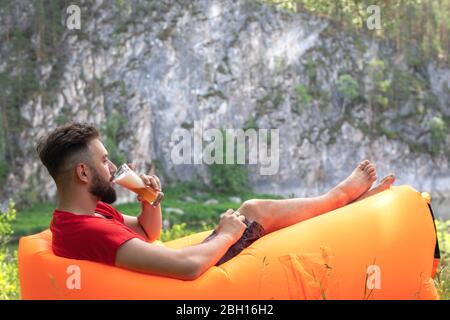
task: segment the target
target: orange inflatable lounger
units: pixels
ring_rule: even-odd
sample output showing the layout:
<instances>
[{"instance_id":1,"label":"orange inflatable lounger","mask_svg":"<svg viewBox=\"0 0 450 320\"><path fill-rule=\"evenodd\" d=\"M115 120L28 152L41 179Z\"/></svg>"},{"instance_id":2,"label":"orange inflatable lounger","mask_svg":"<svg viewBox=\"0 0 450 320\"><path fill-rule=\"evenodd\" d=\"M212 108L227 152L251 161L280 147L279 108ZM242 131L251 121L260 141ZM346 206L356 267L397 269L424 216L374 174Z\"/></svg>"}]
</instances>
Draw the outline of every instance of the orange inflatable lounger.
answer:
<instances>
[{"instance_id":1,"label":"orange inflatable lounger","mask_svg":"<svg viewBox=\"0 0 450 320\"><path fill-rule=\"evenodd\" d=\"M422 195L409 186L392 187L392 188L369 198L317 217L277 231L262 237L234 258L218 267L213 267L196 280L185 281L135 272L94 262L68 259L55 256L51 248L51 234L49 230L38 234L21 238L18 251L20 284L22 299L239 299L439 299L432 277L439 252L435 228L428 197ZM168 247L177 248L201 242L211 232L207 231L162 244Z\"/></svg>"}]
</instances>

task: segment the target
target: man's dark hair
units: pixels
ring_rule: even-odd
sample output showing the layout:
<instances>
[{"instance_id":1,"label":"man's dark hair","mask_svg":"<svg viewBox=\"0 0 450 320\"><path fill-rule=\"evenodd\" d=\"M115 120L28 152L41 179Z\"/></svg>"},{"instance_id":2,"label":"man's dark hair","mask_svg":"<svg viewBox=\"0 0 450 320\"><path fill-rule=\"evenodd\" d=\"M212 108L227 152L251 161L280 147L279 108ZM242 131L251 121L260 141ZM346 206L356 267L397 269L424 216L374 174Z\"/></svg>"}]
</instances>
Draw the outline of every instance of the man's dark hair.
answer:
<instances>
[{"instance_id":1,"label":"man's dark hair","mask_svg":"<svg viewBox=\"0 0 450 320\"><path fill-rule=\"evenodd\" d=\"M50 174L56 182L61 173L71 168L75 161L83 160L90 163L90 156L88 148L88 144L92 139L99 138L99 133L94 124L73 122L60 126L46 136L40 138L36 149L42 162Z\"/></svg>"}]
</instances>

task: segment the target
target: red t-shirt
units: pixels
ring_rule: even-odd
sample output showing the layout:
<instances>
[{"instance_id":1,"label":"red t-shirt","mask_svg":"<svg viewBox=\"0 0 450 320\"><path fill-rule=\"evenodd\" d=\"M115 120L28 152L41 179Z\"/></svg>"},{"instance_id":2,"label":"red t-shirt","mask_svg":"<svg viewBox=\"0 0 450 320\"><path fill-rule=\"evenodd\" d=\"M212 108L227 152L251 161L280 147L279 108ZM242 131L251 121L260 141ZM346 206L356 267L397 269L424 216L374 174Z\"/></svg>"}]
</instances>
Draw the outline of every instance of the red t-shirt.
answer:
<instances>
[{"instance_id":1,"label":"red t-shirt","mask_svg":"<svg viewBox=\"0 0 450 320\"><path fill-rule=\"evenodd\" d=\"M108 219L90 215L79 215L64 211L55 210L53 216L50 226L52 233L52 246L53 250L56 255L68 258L84 260L89 260L114 265L118 248L127 241L133 238L137 238L146 241L142 236L136 233L125 225L123 215L110 205L99 201L95 211Z\"/></svg>"}]
</instances>

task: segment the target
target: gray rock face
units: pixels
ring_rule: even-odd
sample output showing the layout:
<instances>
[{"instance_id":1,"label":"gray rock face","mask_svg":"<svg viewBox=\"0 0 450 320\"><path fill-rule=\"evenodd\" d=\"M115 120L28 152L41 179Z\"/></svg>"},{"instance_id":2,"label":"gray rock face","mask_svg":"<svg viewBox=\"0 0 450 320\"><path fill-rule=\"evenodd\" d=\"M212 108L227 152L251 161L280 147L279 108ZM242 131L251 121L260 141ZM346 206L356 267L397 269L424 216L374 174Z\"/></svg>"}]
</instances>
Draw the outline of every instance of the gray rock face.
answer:
<instances>
[{"instance_id":1,"label":"gray rock face","mask_svg":"<svg viewBox=\"0 0 450 320\"><path fill-rule=\"evenodd\" d=\"M233 197L229 197L229 200L234 203L239 204L243 203L242 202L242 199L239 197L231 196Z\"/></svg>"},{"instance_id":2,"label":"gray rock face","mask_svg":"<svg viewBox=\"0 0 450 320\"><path fill-rule=\"evenodd\" d=\"M204 200L203 205L207 206L210 205L215 205L219 204L219 201L216 199L209 199L205 201Z\"/></svg>"},{"instance_id":3,"label":"gray rock face","mask_svg":"<svg viewBox=\"0 0 450 320\"><path fill-rule=\"evenodd\" d=\"M63 63L56 87L49 93L54 98L44 104L41 94L33 94L20 108L20 118L25 128L16 136L21 146L18 159L22 165L9 175L0 193L2 197L17 196L19 190L34 189L40 200L55 200L56 189L46 170L41 165L34 150L37 137L57 127L61 119L93 122L101 126L115 115L122 120L118 133L117 148L141 171L146 172L157 162L157 172L166 181L188 180L197 175L208 182L208 172L205 164L175 165L170 156L176 142L171 139L174 131L181 128L191 129L198 120L204 128L246 128L251 122L258 128L279 129L279 171L274 175L260 176L259 165L249 165L252 184L257 191L284 195L311 196L324 192L351 172L358 161L367 158L376 162L380 177L392 171L397 174L398 183L405 183L436 195L450 195L449 142L448 134L440 151L432 155L424 149L413 148L413 141L425 147L429 138L428 120L436 116L449 116L450 69L431 63L424 74L410 70L402 60L395 60L389 47L336 30L327 20L306 15L288 13L252 0L180 1L126 1L123 8L110 8L108 2L99 1L83 4L82 31L66 30L59 49L66 54L56 63ZM419 101L412 95L402 98L397 105L382 109L370 105L364 99L347 103L338 89L339 76L349 74L356 80L361 95L366 97L373 86L368 69L373 60L384 60L386 79L393 79L394 67L426 83L425 94L435 97L433 105L427 105L417 113ZM40 80L43 88L56 64L42 65ZM128 191L120 191L120 201L133 201L136 197ZM6 59L15 52L0 43L0 52ZM0 70L5 64L0 61Z\"/></svg>"},{"instance_id":4,"label":"gray rock face","mask_svg":"<svg viewBox=\"0 0 450 320\"><path fill-rule=\"evenodd\" d=\"M165 208L164 211L166 213L174 213L180 215L184 215L184 211L182 209L178 208Z\"/></svg>"}]
</instances>

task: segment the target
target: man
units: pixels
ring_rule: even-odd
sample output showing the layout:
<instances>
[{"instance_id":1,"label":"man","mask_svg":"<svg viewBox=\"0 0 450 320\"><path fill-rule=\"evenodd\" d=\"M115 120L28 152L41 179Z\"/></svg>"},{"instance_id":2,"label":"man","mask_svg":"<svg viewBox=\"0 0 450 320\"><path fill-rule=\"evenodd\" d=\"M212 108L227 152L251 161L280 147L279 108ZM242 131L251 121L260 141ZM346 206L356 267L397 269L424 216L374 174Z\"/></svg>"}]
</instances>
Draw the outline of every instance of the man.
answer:
<instances>
[{"instance_id":1,"label":"man","mask_svg":"<svg viewBox=\"0 0 450 320\"><path fill-rule=\"evenodd\" d=\"M195 279L212 266L220 264L230 259L263 235L341 207L389 188L395 178L393 174L386 177L375 188L369 189L377 178L374 164L367 160L360 163L350 176L325 194L317 197L280 200L263 200L253 199L244 202L236 212L230 209L223 214L217 227L212 234L200 244L179 249L173 249L151 243L158 238L161 228L161 208L152 206L140 197L141 213L136 217L122 214L109 205L117 199L112 179L117 168L108 158L108 152L100 140L98 132L94 125L83 123L70 123L57 128L47 136L40 139L37 149L40 158L57 185L58 201L50 227L53 235L52 244L55 254L69 258L90 260L148 273L186 280ZM139 175L148 188L162 189L159 179L153 175Z\"/></svg>"}]
</instances>

